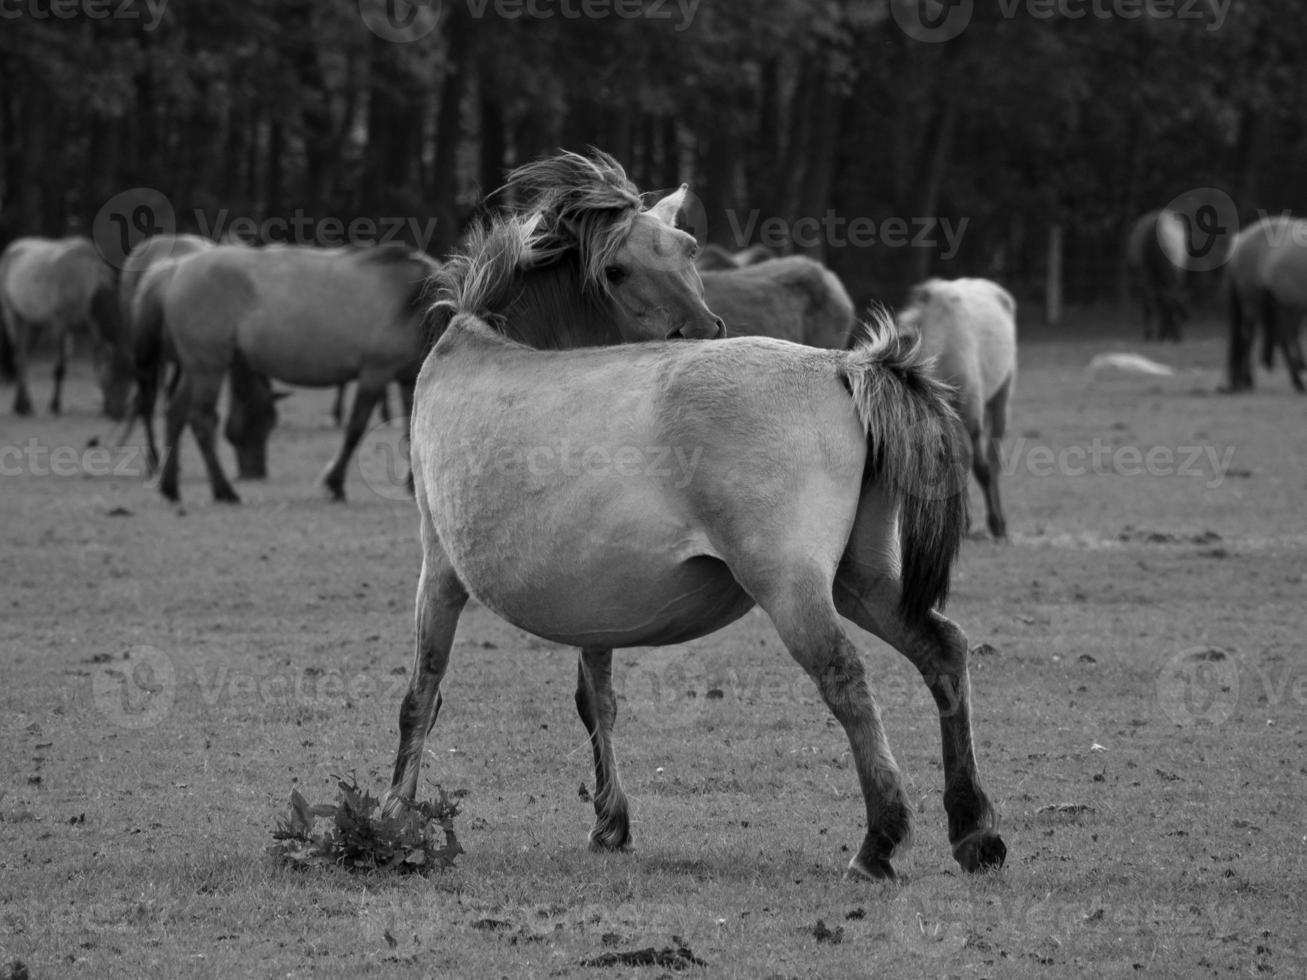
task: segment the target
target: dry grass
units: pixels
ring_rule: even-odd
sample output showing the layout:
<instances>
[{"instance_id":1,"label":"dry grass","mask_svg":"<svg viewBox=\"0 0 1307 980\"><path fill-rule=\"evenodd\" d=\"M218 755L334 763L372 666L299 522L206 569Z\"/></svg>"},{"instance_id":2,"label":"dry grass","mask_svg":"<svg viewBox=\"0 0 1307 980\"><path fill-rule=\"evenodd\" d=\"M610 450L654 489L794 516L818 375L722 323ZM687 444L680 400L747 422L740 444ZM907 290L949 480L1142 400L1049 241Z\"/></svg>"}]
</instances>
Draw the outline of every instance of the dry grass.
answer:
<instances>
[{"instance_id":1,"label":"dry grass","mask_svg":"<svg viewBox=\"0 0 1307 980\"><path fill-rule=\"evenodd\" d=\"M1024 337L1012 443L1025 438L1025 461L1005 482L1013 544L967 543L950 612L988 652L974 659L977 741L983 776L1002 810L1010 860L1003 872L972 879L957 873L944 840L938 731L928 695L899 656L859 633L897 755L919 804L916 847L900 862L907 884L874 886L843 881L840 873L860 834L861 805L844 738L759 613L706 640L664 651L619 651L618 752L633 807L637 851L624 857L588 854L590 754L572 706L573 654L525 635L476 607L465 614L422 786L466 791L456 825L465 852L452 870L431 876L286 869L264 851L293 786L312 802L335 797L334 772L356 772L361 787L380 793L389 774L411 639L411 600L418 560L412 506L370 493L352 472L348 507L327 505L313 486L338 437L324 425L329 394L301 394L285 404L267 486L243 486L240 510L212 507L188 445L181 516L133 478L3 476L7 549L0 641L0 966L20 959L34 976L608 976L614 967L580 965L608 953L686 946L713 977L1302 975L1306 967L1303 830L1307 661L1301 638L1307 534L1307 409L1279 377L1249 398L1214 397L1222 347L1214 335L1181 348L1148 351L1183 368L1175 379L1086 380L1081 369L1108 342ZM1089 447L1096 437L1111 445L1235 447L1226 476L1036 475L1028 449ZM108 427L95 416L87 369L79 364L64 420L0 418L0 443L81 446ZM670 966L619 966L624 976L662 976ZM1226 660L1182 656L1193 648L1226 650Z\"/></svg>"}]
</instances>

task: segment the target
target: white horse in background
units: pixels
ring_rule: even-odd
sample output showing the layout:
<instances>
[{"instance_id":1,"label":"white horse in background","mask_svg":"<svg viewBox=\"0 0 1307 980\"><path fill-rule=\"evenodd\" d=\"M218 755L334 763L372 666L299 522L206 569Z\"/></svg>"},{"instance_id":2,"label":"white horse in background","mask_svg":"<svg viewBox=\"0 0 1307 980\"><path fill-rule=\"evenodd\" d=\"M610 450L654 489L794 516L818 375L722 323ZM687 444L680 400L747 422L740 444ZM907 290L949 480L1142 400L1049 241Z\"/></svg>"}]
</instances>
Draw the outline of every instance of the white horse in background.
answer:
<instances>
[{"instance_id":1,"label":"white horse in background","mask_svg":"<svg viewBox=\"0 0 1307 980\"><path fill-rule=\"evenodd\" d=\"M907 308L899 314L899 327L920 333L924 350L934 358L934 375L954 388L953 402L970 436L972 469L985 497L988 529L998 539L1006 538L1006 520L1002 512L998 482L1001 469L1000 444L1007 427L1008 406L1016 379L1016 302L1009 292L989 279L965 278L953 280L930 279L914 288Z\"/></svg>"}]
</instances>

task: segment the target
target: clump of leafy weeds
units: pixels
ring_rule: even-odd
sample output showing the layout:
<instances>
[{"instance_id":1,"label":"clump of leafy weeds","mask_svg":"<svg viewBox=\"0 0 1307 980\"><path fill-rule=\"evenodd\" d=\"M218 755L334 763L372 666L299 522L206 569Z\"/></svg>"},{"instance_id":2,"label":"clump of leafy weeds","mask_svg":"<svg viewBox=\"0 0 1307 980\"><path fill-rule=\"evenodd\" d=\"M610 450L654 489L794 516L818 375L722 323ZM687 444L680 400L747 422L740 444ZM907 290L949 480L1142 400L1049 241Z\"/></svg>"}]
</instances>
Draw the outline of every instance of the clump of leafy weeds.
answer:
<instances>
[{"instance_id":1,"label":"clump of leafy weeds","mask_svg":"<svg viewBox=\"0 0 1307 980\"><path fill-rule=\"evenodd\" d=\"M380 800L358 787L356 780L337 777L338 795L337 803L311 805L298 790L292 790L289 819L279 821L273 836L277 842L268 848L269 853L296 867L334 866L353 871L390 871L427 873L451 868L461 849L453 827L459 806L438 786L435 800L418 803L405 802L400 813L390 818L379 814ZM328 818L330 822L323 833L314 833L314 825L318 818Z\"/></svg>"}]
</instances>

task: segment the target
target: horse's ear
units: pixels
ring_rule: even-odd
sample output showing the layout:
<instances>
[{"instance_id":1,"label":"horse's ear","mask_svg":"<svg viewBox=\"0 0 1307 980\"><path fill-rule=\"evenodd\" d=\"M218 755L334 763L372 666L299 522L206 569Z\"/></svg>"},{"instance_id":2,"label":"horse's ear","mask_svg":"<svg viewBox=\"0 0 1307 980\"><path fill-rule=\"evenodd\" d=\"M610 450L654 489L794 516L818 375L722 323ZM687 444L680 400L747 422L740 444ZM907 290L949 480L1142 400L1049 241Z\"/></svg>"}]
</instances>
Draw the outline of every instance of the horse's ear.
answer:
<instances>
[{"instance_id":1,"label":"horse's ear","mask_svg":"<svg viewBox=\"0 0 1307 980\"><path fill-rule=\"evenodd\" d=\"M650 207L647 213L671 227L677 227L677 218L683 207L689 189L687 184L682 184L678 189L660 200Z\"/></svg>"}]
</instances>

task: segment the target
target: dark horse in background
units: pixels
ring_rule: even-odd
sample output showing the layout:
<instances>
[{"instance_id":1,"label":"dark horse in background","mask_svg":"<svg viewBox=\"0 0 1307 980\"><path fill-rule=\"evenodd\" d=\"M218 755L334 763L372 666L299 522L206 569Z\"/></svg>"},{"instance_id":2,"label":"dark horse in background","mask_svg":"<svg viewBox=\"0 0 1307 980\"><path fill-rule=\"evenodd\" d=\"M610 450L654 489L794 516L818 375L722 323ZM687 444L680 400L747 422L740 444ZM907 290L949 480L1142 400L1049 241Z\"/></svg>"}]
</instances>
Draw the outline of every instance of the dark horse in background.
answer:
<instances>
[{"instance_id":1,"label":"dark horse in background","mask_svg":"<svg viewBox=\"0 0 1307 980\"><path fill-rule=\"evenodd\" d=\"M1181 328L1188 317L1186 276L1188 249L1188 235L1183 219L1169 210L1162 209L1149 212L1137 220L1131 230L1127 243L1127 263L1132 290L1142 308L1144 321L1144 339L1179 342L1181 338Z\"/></svg>"},{"instance_id":2,"label":"dark horse in background","mask_svg":"<svg viewBox=\"0 0 1307 980\"><path fill-rule=\"evenodd\" d=\"M1235 392L1253 389L1253 351L1259 326L1262 331L1262 362L1266 370L1272 369L1276 347L1282 349L1291 380L1297 391L1303 391L1303 356L1299 340L1300 323L1307 312L1307 220L1284 215L1265 216L1245 227L1233 239L1225 268L1225 291L1229 315L1227 390Z\"/></svg>"},{"instance_id":3,"label":"dark horse in background","mask_svg":"<svg viewBox=\"0 0 1307 980\"><path fill-rule=\"evenodd\" d=\"M90 338L96 372L104 393L104 411L116 420L126 415L127 391L110 383L110 379L121 374L121 352L117 340L121 332L119 309L116 296L116 274L89 238L77 236L60 239L29 237L13 240L0 257L0 369L16 382L14 413L29 415L33 409L27 382L28 357L39 335L48 334L57 349L50 411L57 415L62 409L62 387L73 336L81 332Z\"/></svg>"}]
</instances>

